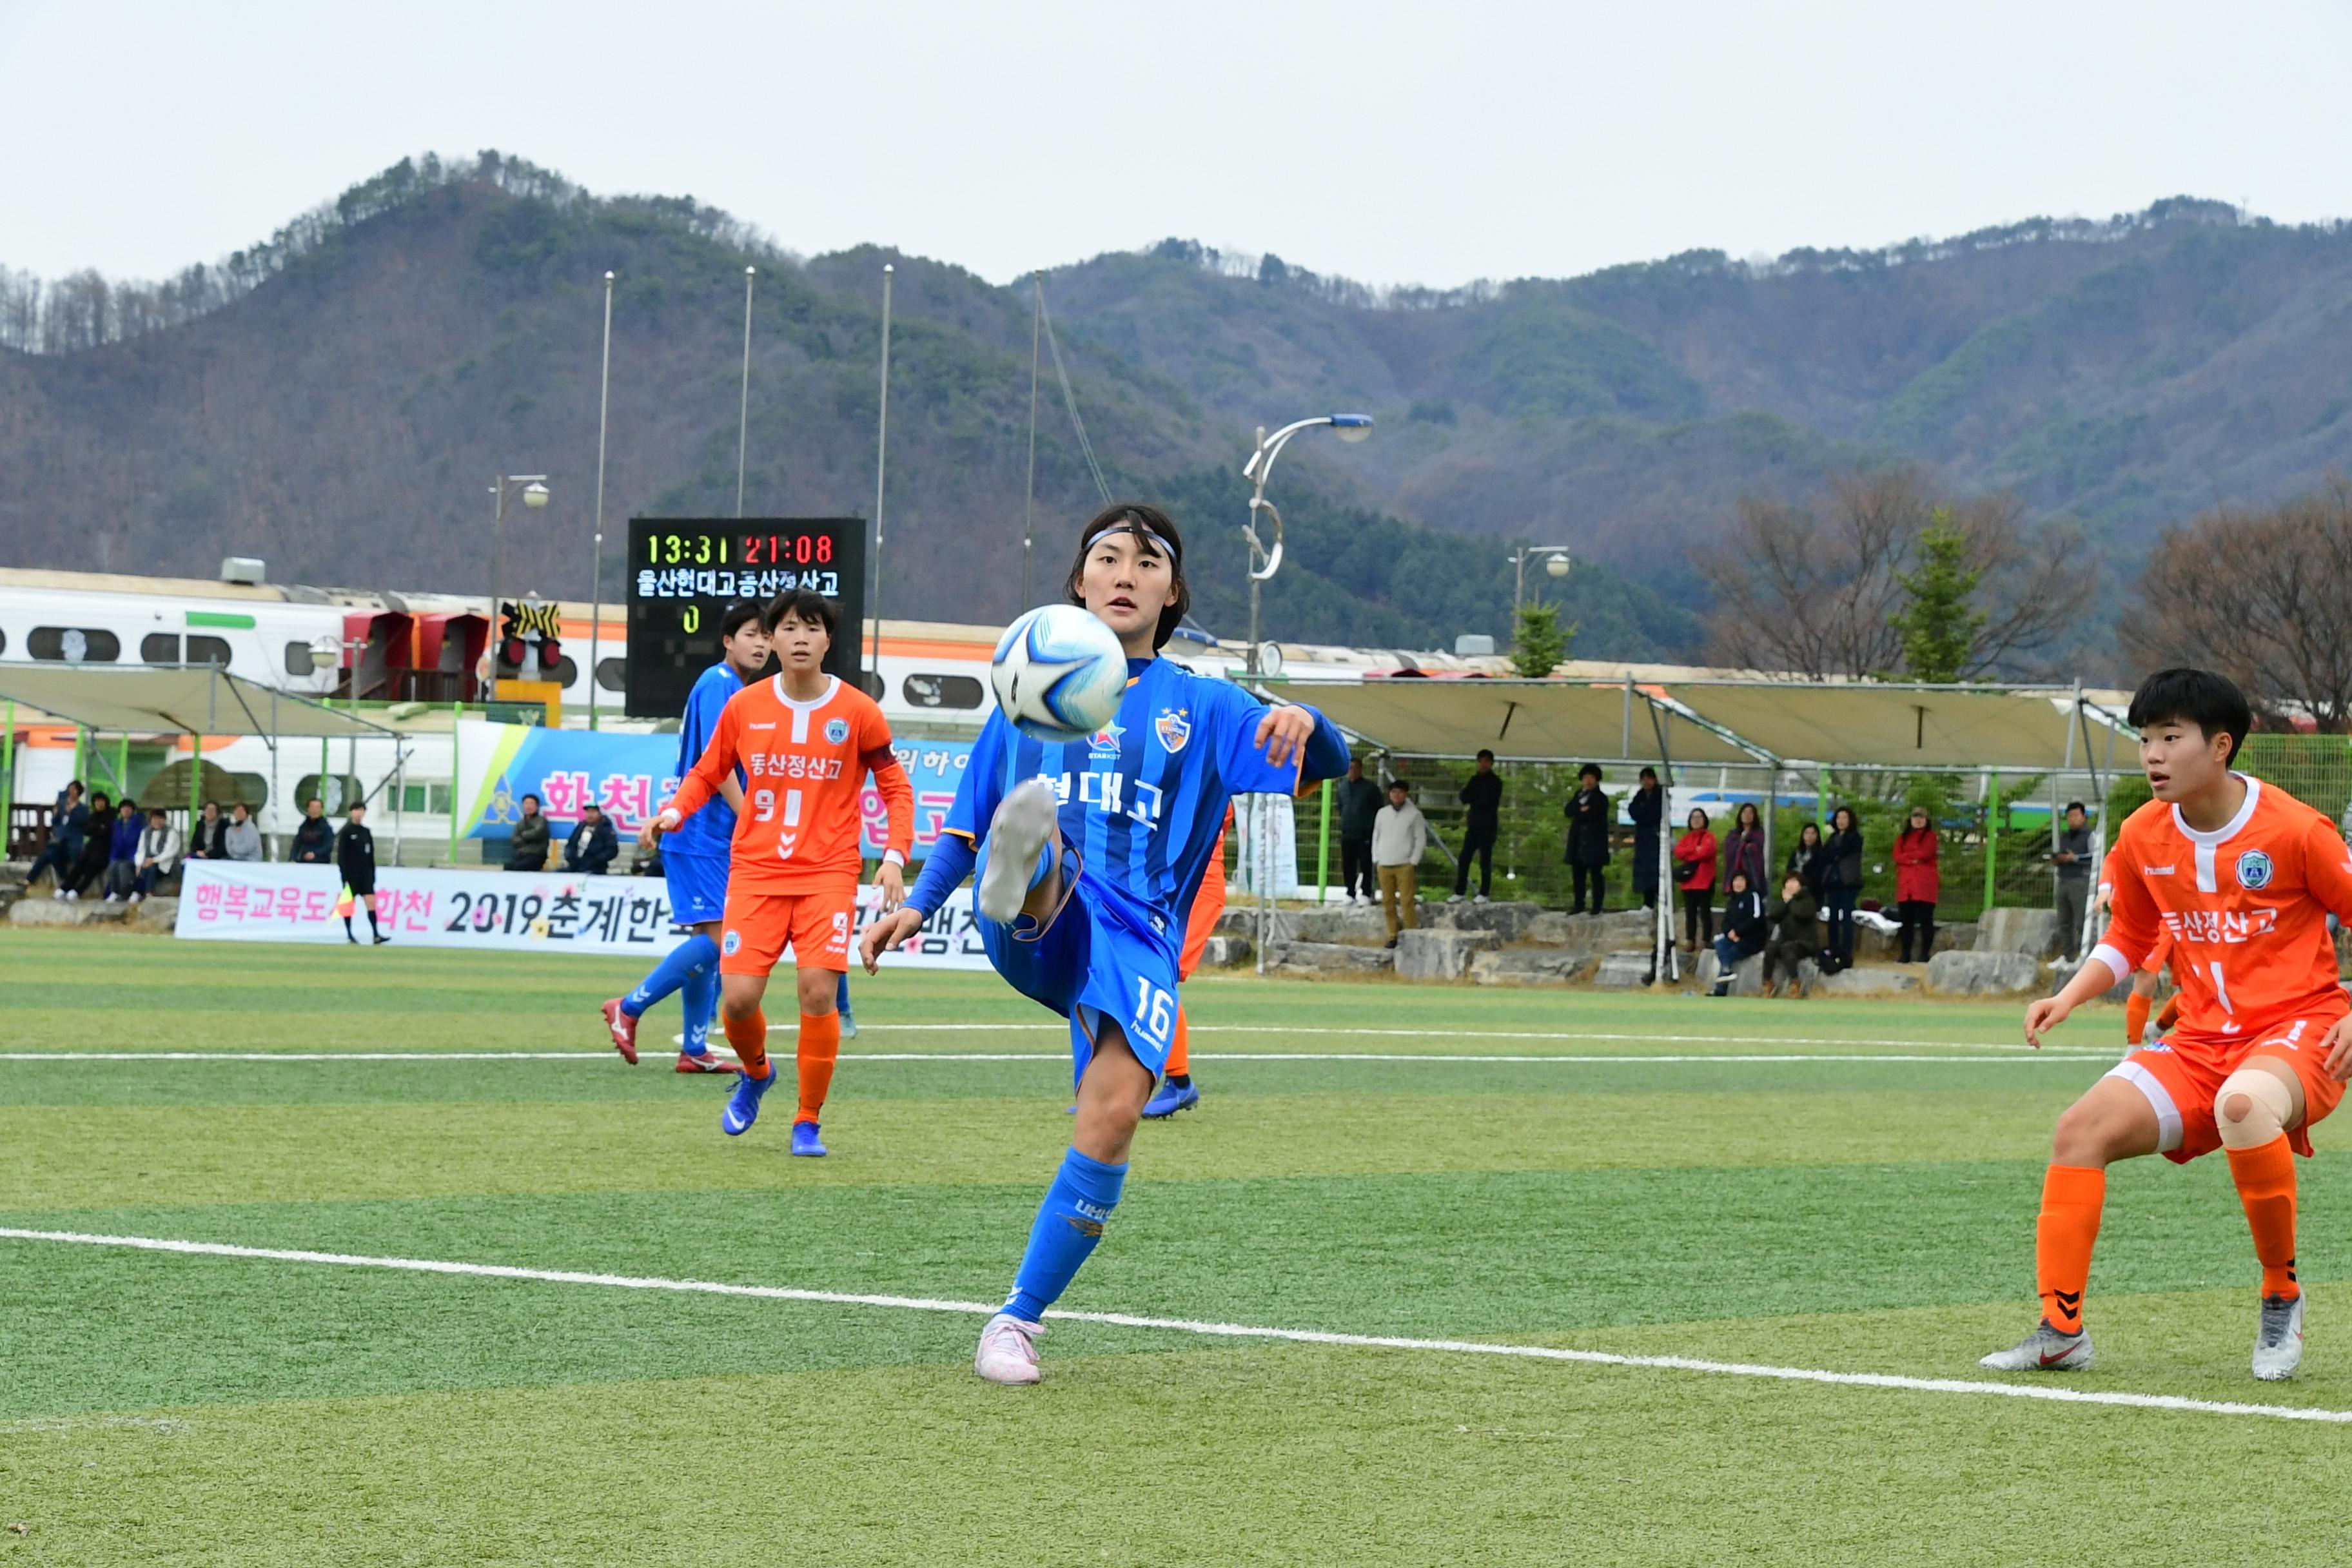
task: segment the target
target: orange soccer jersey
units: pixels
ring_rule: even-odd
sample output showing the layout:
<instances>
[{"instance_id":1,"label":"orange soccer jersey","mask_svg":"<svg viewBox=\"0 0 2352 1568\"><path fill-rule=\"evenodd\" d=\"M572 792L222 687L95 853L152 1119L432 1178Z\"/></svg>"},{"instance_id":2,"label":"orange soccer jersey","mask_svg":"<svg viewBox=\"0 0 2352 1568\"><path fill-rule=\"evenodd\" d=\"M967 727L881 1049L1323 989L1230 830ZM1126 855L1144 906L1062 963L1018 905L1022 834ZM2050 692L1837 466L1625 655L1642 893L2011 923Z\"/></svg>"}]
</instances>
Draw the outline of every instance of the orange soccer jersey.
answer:
<instances>
[{"instance_id":1,"label":"orange soccer jersey","mask_svg":"<svg viewBox=\"0 0 2352 1568\"><path fill-rule=\"evenodd\" d=\"M702 754L669 804L688 816L715 795L719 782L740 766L746 776L732 843L729 895L787 896L855 889L862 867L860 796L864 778L870 770L887 812L887 856L903 864L912 843L912 787L892 752L889 728L878 706L864 693L830 676L821 696L798 703L785 695L781 675L748 686L729 700Z\"/></svg>"}]
</instances>

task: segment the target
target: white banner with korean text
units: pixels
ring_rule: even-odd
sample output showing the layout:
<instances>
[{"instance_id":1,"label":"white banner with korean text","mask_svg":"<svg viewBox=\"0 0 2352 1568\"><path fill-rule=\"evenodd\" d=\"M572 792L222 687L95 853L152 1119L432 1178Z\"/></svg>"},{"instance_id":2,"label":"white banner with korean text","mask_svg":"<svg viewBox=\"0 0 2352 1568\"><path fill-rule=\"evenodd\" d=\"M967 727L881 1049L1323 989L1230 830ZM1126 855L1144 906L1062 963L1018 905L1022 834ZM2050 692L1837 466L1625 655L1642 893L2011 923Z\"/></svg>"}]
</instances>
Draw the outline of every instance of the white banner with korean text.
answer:
<instances>
[{"instance_id":1,"label":"white banner with korean text","mask_svg":"<svg viewBox=\"0 0 2352 1568\"><path fill-rule=\"evenodd\" d=\"M377 872L377 919L394 943L436 948L658 956L686 934L673 923L663 881L658 879L461 869L383 868ZM184 939L333 943L347 940L336 910L342 882L331 866L205 860L186 862L173 935ZM916 943L885 961L911 967L988 968L967 888L957 891L926 926ZM866 884L858 889L859 933L880 913L880 889ZM362 942L369 938L364 912L354 904L352 927Z\"/></svg>"}]
</instances>

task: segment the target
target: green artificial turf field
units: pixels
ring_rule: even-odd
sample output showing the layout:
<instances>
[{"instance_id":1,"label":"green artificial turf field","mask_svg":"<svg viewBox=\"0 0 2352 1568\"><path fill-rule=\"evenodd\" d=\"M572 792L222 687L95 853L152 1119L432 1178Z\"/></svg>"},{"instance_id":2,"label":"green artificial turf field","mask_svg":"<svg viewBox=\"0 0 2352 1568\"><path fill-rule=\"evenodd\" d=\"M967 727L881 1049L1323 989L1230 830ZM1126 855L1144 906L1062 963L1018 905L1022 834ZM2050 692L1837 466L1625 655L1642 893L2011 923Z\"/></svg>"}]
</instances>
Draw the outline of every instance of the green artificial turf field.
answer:
<instances>
[{"instance_id":1,"label":"green artificial turf field","mask_svg":"<svg viewBox=\"0 0 2352 1568\"><path fill-rule=\"evenodd\" d=\"M2343 1563L2352 1552L2338 1496L2352 1427L2257 1414L2003 1397L1977 1388L1874 1386L1701 1369L1204 1334L1170 1321L1994 1384L1974 1362L2031 1326L2032 1223L2053 1118L2115 1058L2119 1016L2094 1009L2039 1058L2017 1047L2015 1005L1705 1000L1213 977L1188 987L1202 1108L1140 1132L1126 1202L1063 1307L1164 1321L1051 1323L1042 1387L1005 1391L971 1374L979 1312L0 1238L0 1563ZM180 944L152 937L0 931L0 1055L190 1051L209 1060L0 1060L0 1227L976 1304L1001 1300L1068 1128L1062 1027L988 976L899 972L855 982L862 1030L837 1073L823 1163L785 1157L789 1098L743 1140L717 1131L723 1084L602 1056L597 1005L636 971L582 958ZM2351 1131L2327 1125L2304 1173L2303 1278L2313 1286L2311 1354L2288 1385L2249 1379L2255 1264L2222 1162L2119 1167L2091 1289L2100 1365L2064 1388L2352 1413L2352 1321L2333 1285L2352 1274Z\"/></svg>"}]
</instances>

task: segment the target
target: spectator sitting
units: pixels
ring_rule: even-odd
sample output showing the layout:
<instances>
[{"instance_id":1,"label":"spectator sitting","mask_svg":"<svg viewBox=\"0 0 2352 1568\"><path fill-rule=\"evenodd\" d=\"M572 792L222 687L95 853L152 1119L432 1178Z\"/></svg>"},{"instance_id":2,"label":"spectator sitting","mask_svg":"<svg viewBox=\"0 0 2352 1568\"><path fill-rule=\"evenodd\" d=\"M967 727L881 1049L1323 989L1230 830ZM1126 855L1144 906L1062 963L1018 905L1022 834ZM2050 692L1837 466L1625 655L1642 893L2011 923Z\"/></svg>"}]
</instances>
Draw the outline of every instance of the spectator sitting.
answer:
<instances>
[{"instance_id":1,"label":"spectator sitting","mask_svg":"<svg viewBox=\"0 0 2352 1568\"><path fill-rule=\"evenodd\" d=\"M333 861L335 830L325 819L323 799L315 796L304 805L305 816L294 837L291 860L299 864L328 864Z\"/></svg>"},{"instance_id":2,"label":"spectator sitting","mask_svg":"<svg viewBox=\"0 0 2352 1568\"><path fill-rule=\"evenodd\" d=\"M1371 847L1389 932L1386 947L1396 947L1400 930L1417 928L1417 866L1426 848L1426 823L1418 807L1410 802L1408 787L1402 779L1390 782L1390 804L1378 814Z\"/></svg>"},{"instance_id":3,"label":"spectator sitting","mask_svg":"<svg viewBox=\"0 0 2352 1568\"><path fill-rule=\"evenodd\" d=\"M1475 900L1483 905L1490 900L1493 852L1499 830L1499 805L1504 784L1495 772L1495 756L1491 750L1482 749L1476 754L1474 773L1459 793L1458 799L1467 809L1454 889L1448 902L1460 903L1466 892L1473 855L1480 858L1479 890Z\"/></svg>"},{"instance_id":4,"label":"spectator sitting","mask_svg":"<svg viewBox=\"0 0 2352 1568\"><path fill-rule=\"evenodd\" d=\"M172 876L177 868L184 847L181 831L171 825L165 810L154 807L148 812L148 826L142 837L129 902L135 905L152 893L159 879Z\"/></svg>"},{"instance_id":5,"label":"spectator sitting","mask_svg":"<svg viewBox=\"0 0 2352 1568\"><path fill-rule=\"evenodd\" d=\"M1899 963L1927 963L1933 955L1935 941L1934 912L1939 895L1939 839L1925 805L1915 805L1909 811L1906 826L1895 841L1893 858L1896 867L1896 893L1901 921ZM1914 956L1915 932L1917 936L1916 961Z\"/></svg>"},{"instance_id":6,"label":"spectator sitting","mask_svg":"<svg viewBox=\"0 0 2352 1568\"><path fill-rule=\"evenodd\" d=\"M132 800L126 797L121 804L110 834L110 858L105 875L105 902L115 902L128 897L134 889L141 843L146 822Z\"/></svg>"},{"instance_id":7,"label":"spectator sitting","mask_svg":"<svg viewBox=\"0 0 2352 1568\"><path fill-rule=\"evenodd\" d=\"M569 870L586 875L603 875L617 856L618 845L614 830L599 807L592 804L584 806L583 817L573 829L567 841L564 856L565 868Z\"/></svg>"},{"instance_id":8,"label":"spectator sitting","mask_svg":"<svg viewBox=\"0 0 2352 1568\"><path fill-rule=\"evenodd\" d=\"M27 887L47 869L51 872L57 889L61 890L69 868L80 856L89 819L89 809L84 800L85 788L80 780L70 781L57 797L50 824L48 842L32 864L27 876Z\"/></svg>"},{"instance_id":9,"label":"spectator sitting","mask_svg":"<svg viewBox=\"0 0 2352 1568\"><path fill-rule=\"evenodd\" d=\"M103 791L93 791L89 796L90 805L79 854L58 876L54 897L75 902L86 888L96 888L103 879L111 847L110 825L115 812L110 796Z\"/></svg>"},{"instance_id":10,"label":"spectator sitting","mask_svg":"<svg viewBox=\"0 0 2352 1568\"><path fill-rule=\"evenodd\" d=\"M243 862L261 862L266 857L261 835L245 803L241 800L232 805L232 816L223 838L228 859Z\"/></svg>"},{"instance_id":11,"label":"spectator sitting","mask_svg":"<svg viewBox=\"0 0 2352 1568\"><path fill-rule=\"evenodd\" d=\"M1665 800L1655 768L1645 766L1640 770L1638 787L1626 803L1625 810L1633 826L1632 885L1646 909L1655 909L1660 881L1660 836Z\"/></svg>"},{"instance_id":12,"label":"spectator sitting","mask_svg":"<svg viewBox=\"0 0 2352 1568\"><path fill-rule=\"evenodd\" d=\"M222 816L217 802L205 801L189 848L188 858L217 860L229 858L226 837L227 825Z\"/></svg>"},{"instance_id":13,"label":"spectator sitting","mask_svg":"<svg viewBox=\"0 0 2352 1568\"><path fill-rule=\"evenodd\" d=\"M1340 810L1340 831L1343 887L1351 903L1367 909L1374 905L1377 879L1371 849L1376 820L1383 805L1383 791L1371 780L1365 776L1361 759L1351 759L1346 780L1338 786L1338 801Z\"/></svg>"},{"instance_id":14,"label":"spectator sitting","mask_svg":"<svg viewBox=\"0 0 2352 1568\"><path fill-rule=\"evenodd\" d=\"M1590 912L1597 917L1603 910L1605 868L1610 857L1609 834L1615 822L1610 800L1601 788L1601 769L1588 763L1579 770L1579 789L1563 808L1568 821L1564 860L1571 868L1573 900L1570 913L1585 912L1590 889Z\"/></svg>"},{"instance_id":15,"label":"spectator sitting","mask_svg":"<svg viewBox=\"0 0 2352 1568\"><path fill-rule=\"evenodd\" d=\"M505 870L536 872L545 870L551 846L551 827L548 818L541 813L540 798L534 794L525 794L520 802L521 816L513 831Z\"/></svg>"},{"instance_id":16,"label":"spectator sitting","mask_svg":"<svg viewBox=\"0 0 2352 1568\"><path fill-rule=\"evenodd\" d=\"M2075 800L2064 807L2064 826L2058 837L2058 848L2051 858L2056 868L2056 908L2058 934L2066 960L2073 961L2079 952L2087 914L2094 858L2093 835L2084 803Z\"/></svg>"},{"instance_id":17,"label":"spectator sitting","mask_svg":"<svg viewBox=\"0 0 2352 1568\"><path fill-rule=\"evenodd\" d=\"M1767 914L1772 924L1771 937L1764 953L1763 989L1767 998L1779 994L1775 968L1784 969L1792 996L1805 994L1801 963L1817 956L1820 951L1817 900L1801 874L1791 871L1784 877L1780 896L1768 906Z\"/></svg>"},{"instance_id":18,"label":"spectator sitting","mask_svg":"<svg viewBox=\"0 0 2352 1568\"><path fill-rule=\"evenodd\" d=\"M1685 931L1683 951L1696 952L1701 942L1713 941L1712 891L1717 875L1717 839L1709 828L1710 818L1704 809L1694 807L1687 817L1687 830L1675 844L1673 851L1678 888L1683 896Z\"/></svg>"},{"instance_id":19,"label":"spectator sitting","mask_svg":"<svg viewBox=\"0 0 2352 1568\"><path fill-rule=\"evenodd\" d=\"M1818 885L1822 864L1822 839L1818 824L1809 821L1801 825L1797 844L1790 851L1784 868L1785 874L1798 877L1804 884L1807 891L1818 897Z\"/></svg>"},{"instance_id":20,"label":"spectator sitting","mask_svg":"<svg viewBox=\"0 0 2352 1568\"><path fill-rule=\"evenodd\" d=\"M1769 926L1762 894L1753 889L1746 868L1735 868L1730 875L1724 913L1724 933L1714 943L1718 973L1711 995L1728 995L1739 963L1765 950Z\"/></svg>"}]
</instances>

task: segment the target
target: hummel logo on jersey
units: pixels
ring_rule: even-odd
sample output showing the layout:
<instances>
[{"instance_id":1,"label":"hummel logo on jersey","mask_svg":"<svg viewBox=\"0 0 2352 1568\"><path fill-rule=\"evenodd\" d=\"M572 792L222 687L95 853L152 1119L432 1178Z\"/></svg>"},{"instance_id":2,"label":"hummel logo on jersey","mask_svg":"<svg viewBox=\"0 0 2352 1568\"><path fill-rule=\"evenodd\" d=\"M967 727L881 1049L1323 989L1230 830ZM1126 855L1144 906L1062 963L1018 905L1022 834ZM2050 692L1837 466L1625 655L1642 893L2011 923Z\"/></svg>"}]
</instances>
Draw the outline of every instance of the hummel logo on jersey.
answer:
<instances>
[{"instance_id":1,"label":"hummel logo on jersey","mask_svg":"<svg viewBox=\"0 0 2352 1568\"><path fill-rule=\"evenodd\" d=\"M777 726L774 721L748 721L744 727L748 730L774 730Z\"/></svg>"},{"instance_id":2,"label":"hummel logo on jersey","mask_svg":"<svg viewBox=\"0 0 2352 1568\"><path fill-rule=\"evenodd\" d=\"M2176 867L2168 864L2160 866L2149 865L2142 868L2146 876L2171 876L2175 874Z\"/></svg>"}]
</instances>

